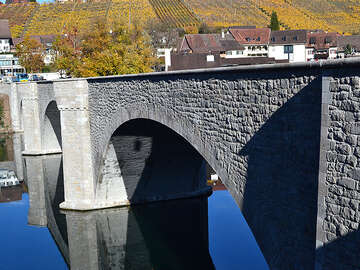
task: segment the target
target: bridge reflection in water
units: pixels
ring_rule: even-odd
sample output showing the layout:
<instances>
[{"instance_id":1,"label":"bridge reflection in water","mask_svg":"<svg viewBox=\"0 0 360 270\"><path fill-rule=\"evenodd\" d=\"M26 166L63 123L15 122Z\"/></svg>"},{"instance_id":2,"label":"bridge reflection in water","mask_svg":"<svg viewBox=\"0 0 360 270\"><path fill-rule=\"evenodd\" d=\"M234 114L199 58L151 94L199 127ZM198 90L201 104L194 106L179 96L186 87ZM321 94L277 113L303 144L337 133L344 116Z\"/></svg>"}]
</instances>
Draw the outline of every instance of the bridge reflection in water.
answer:
<instances>
[{"instance_id":1,"label":"bridge reflection in water","mask_svg":"<svg viewBox=\"0 0 360 270\"><path fill-rule=\"evenodd\" d=\"M85 212L65 211L59 211L59 203L64 201L64 194L63 163L61 154L40 156L21 156L21 138L16 135L11 138L13 150L10 161L0 161L0 168L4 167L15 170L20 179L24 179L24 184L29 196L29 209L24 209L28 215L27 220L28 225L39 227L47 227L66 264L73 270L94 269L216 269L239 269L239 265L245 269L249 266L253 269L268 269L265 261L245 222L234 221L232 215L241 216L240 211L234 201L232 207L228 201L209 200L211 206L208 211L208 197L206 196L183 200L178 200L128 207ZM52 254L51 248L46 245L50 264L54 258L59 259L59 254ZM227 195L231 201L231 195L227 193L217 193L211 198ZM221 226L222 231L219 235L214 227ZM33 244L23 239L24 246ZM54 269L64 269L60 265L54 265ZM29 264L29 269L35 268L35 265ZM237 210L231 214L231 207ZM38 257L35 261L41 258L40 251ZM223 212L227 212L225 220ZM30 236L30 242L35 240ZM226 235L223 231L230 231Z\"/></svg>"},{"instance_id":2,"label":"bridge reflection in water","mask_svg":"<svg viewBox=\"0 0 360 270\"><path fill-rule=\"evenodd\" d=\"M62 155L54 155L41 157L25 157L26 170L28 180L30 207L28 217L29 224L43 226L47 226L70 269L215 269L209 252L208 221L208 208L207 197L201 197L192 199L171 201L164 203L156 203L131 207L117 208L85 212L63 211L59 212L58 205L63 199L63 185L62 170Z\"/></svg>"}]
</instances>

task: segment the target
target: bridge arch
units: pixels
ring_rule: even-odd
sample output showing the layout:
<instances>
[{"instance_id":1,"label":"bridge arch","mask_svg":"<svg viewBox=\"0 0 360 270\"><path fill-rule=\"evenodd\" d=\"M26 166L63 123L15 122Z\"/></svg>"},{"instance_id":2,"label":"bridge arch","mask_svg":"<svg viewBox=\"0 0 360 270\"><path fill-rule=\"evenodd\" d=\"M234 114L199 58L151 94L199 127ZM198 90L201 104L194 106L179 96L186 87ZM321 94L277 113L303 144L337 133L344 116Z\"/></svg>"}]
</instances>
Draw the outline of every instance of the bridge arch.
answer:
<instances>
[{"instance_id":1,"label":"bridge arch","mask_svg":"<svg viewBox=\"0 0 360 270\"><path fill-rule=\"evenodd\" d=\"M210 192L210 188L206 184L206 162L202 155L184 138L170 128L156 121L143 118L136 118L125 122L115 130L110 139L105 151L96 191L98 200L102 201L106 193L107 200L126 201L133 203L139 203L153 201L164 200L196 196Z\"/></svg>"},{"instance_id":2,"label":"bridge arch","mask_svg":"<svg viewBox=\"0 0 360 270\"><path fill-rule=\"evenodd\" d=\"M196 126L186 119L176 119L171 117L166 113L157 108L152 107L150 108L139 105L132 108L119 108L116 112L112 114L110 121L105 121L109 124L104 129L103 136L99 141L98 156L97 160L101 161L96 167L95 175L97 175L96 199L99 203L104 200L104 195L109 196L110 190L118 195L122 193L122 197L114 199L116 201L127 201L124 198L129 194L133 194L131 191L125 192L126 186L129 183L120 184L123 189L119 190L119 182L110 184L104 180L104 174L110 171L105 172L104 168L109 169L109 162L116 152L113 146L112 139L123 127L135 122L150 123L165 132L169 132L169 136L178 137L178 143L182 143L184 147L190 147L192 154L200 157L212 167L223 181L235 200L239 202L234 189L228 181L228 176L226 170L222 169L221 165L215 154L211 152L210 147L205 142ZM209 189L200 184L197 192L187 191L190 197L209 192ZM165 193L152 200L166 199L177 198ZM170 193L176 193L176 186L173 186L174 190L171 190ZM184 199L184 193L178 196ZM146 199L146 201L152 201L151 197ZM134 137L133 146L135 147L135 135ZM133 201L138 201L135 197Z\"/></svg>"},{"instance_id":3,"label":"bridge arch","mask_svg":"<svg viewBox=\"0 0 360 270\"><path fill-rule=\"evenodd\" d=\"M42 125L41 130L42 128L41 136L42 148L48 153L60 153L62 148L61 125L60 116L60 112L58 108L57 104L55 100L51 100L44 108L45 108L44 112L42 116Z\"/></svg>"}]
</instances>

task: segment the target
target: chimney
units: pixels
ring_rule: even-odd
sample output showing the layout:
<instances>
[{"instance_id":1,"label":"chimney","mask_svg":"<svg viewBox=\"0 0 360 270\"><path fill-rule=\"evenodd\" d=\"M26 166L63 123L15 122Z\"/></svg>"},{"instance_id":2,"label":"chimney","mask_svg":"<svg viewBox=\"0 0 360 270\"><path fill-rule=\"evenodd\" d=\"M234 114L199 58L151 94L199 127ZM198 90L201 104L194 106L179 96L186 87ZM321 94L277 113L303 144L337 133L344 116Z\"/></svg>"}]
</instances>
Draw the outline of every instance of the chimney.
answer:
<instances>
[{"instance_id":1,"label":"chimney","mask_svg":"<svg viewBox=\"0 0 360 270\"><path fill-rule=\"evenodd\" d=\"M224 29L222 29L221 36L222 39L226 38L225 37L225 33Z\"/></svg>"}]
</instances>

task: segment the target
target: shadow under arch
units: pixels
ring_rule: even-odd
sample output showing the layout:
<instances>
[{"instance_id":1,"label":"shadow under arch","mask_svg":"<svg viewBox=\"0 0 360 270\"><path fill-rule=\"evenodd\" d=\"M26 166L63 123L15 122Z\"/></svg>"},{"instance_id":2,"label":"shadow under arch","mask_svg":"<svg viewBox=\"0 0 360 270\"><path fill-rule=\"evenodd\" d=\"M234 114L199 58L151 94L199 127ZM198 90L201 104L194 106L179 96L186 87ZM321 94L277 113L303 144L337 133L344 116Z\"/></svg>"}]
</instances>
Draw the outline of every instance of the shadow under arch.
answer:
<instances>
[{"instance_id":1,"label":"shadow under arch","mask_svg":"<svg viewBox=\"0 0 360 270\"><path fill-rule=\"evenodd\" d=\"M107 199L118 199L119 193L123 201L128 201L133 204L147 202L191 197L209 193L211 189L206 184L206 163L201 154L182 137L171 129L160 123L152 120L140 118L129 120L116 129L109 141L98 185L97 194L98 198L106 194Z\"/></svg>"},{"instance_id":2,"label":"shadow under arch","mask_svg":"<svg viewBox=\"0 0 360 270\"><path fill-rule=\"evenodd\" d=\"M52 101L47 105L42 121L42 146L43 150L47 153L60 153L62 150L61 124L60 117L60 112L57 106L56 101Z\"/></svg>"}]
</instances>

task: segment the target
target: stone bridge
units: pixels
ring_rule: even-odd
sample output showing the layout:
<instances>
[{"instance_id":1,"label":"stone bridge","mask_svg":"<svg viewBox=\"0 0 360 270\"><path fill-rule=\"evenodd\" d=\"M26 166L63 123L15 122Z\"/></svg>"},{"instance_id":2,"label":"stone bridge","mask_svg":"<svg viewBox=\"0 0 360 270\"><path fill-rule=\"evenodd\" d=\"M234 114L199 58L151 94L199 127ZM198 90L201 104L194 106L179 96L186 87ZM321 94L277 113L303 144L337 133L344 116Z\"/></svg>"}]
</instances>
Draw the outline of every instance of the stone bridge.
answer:
<instances>
[{"instance_id":1,"label":"stone bridge","mask_svg":"<svg viewBox=\"0 0 360 270\"><path fill-rule=\"evenodd\" d=\"M271 269L359 269L360 237L358 227L360 220L360 123L360 61L355 59L311 63L241 67L67 80L41 83L18 84L13 87L19 118L17 122L23 125L25 144L24 154L37 155L62 152L65 196L61 208L75 210L90 210L130 204L197 196L208 192L204 174L205 160L218 174L240 207Z\"/></svg>"}]
</instances>

